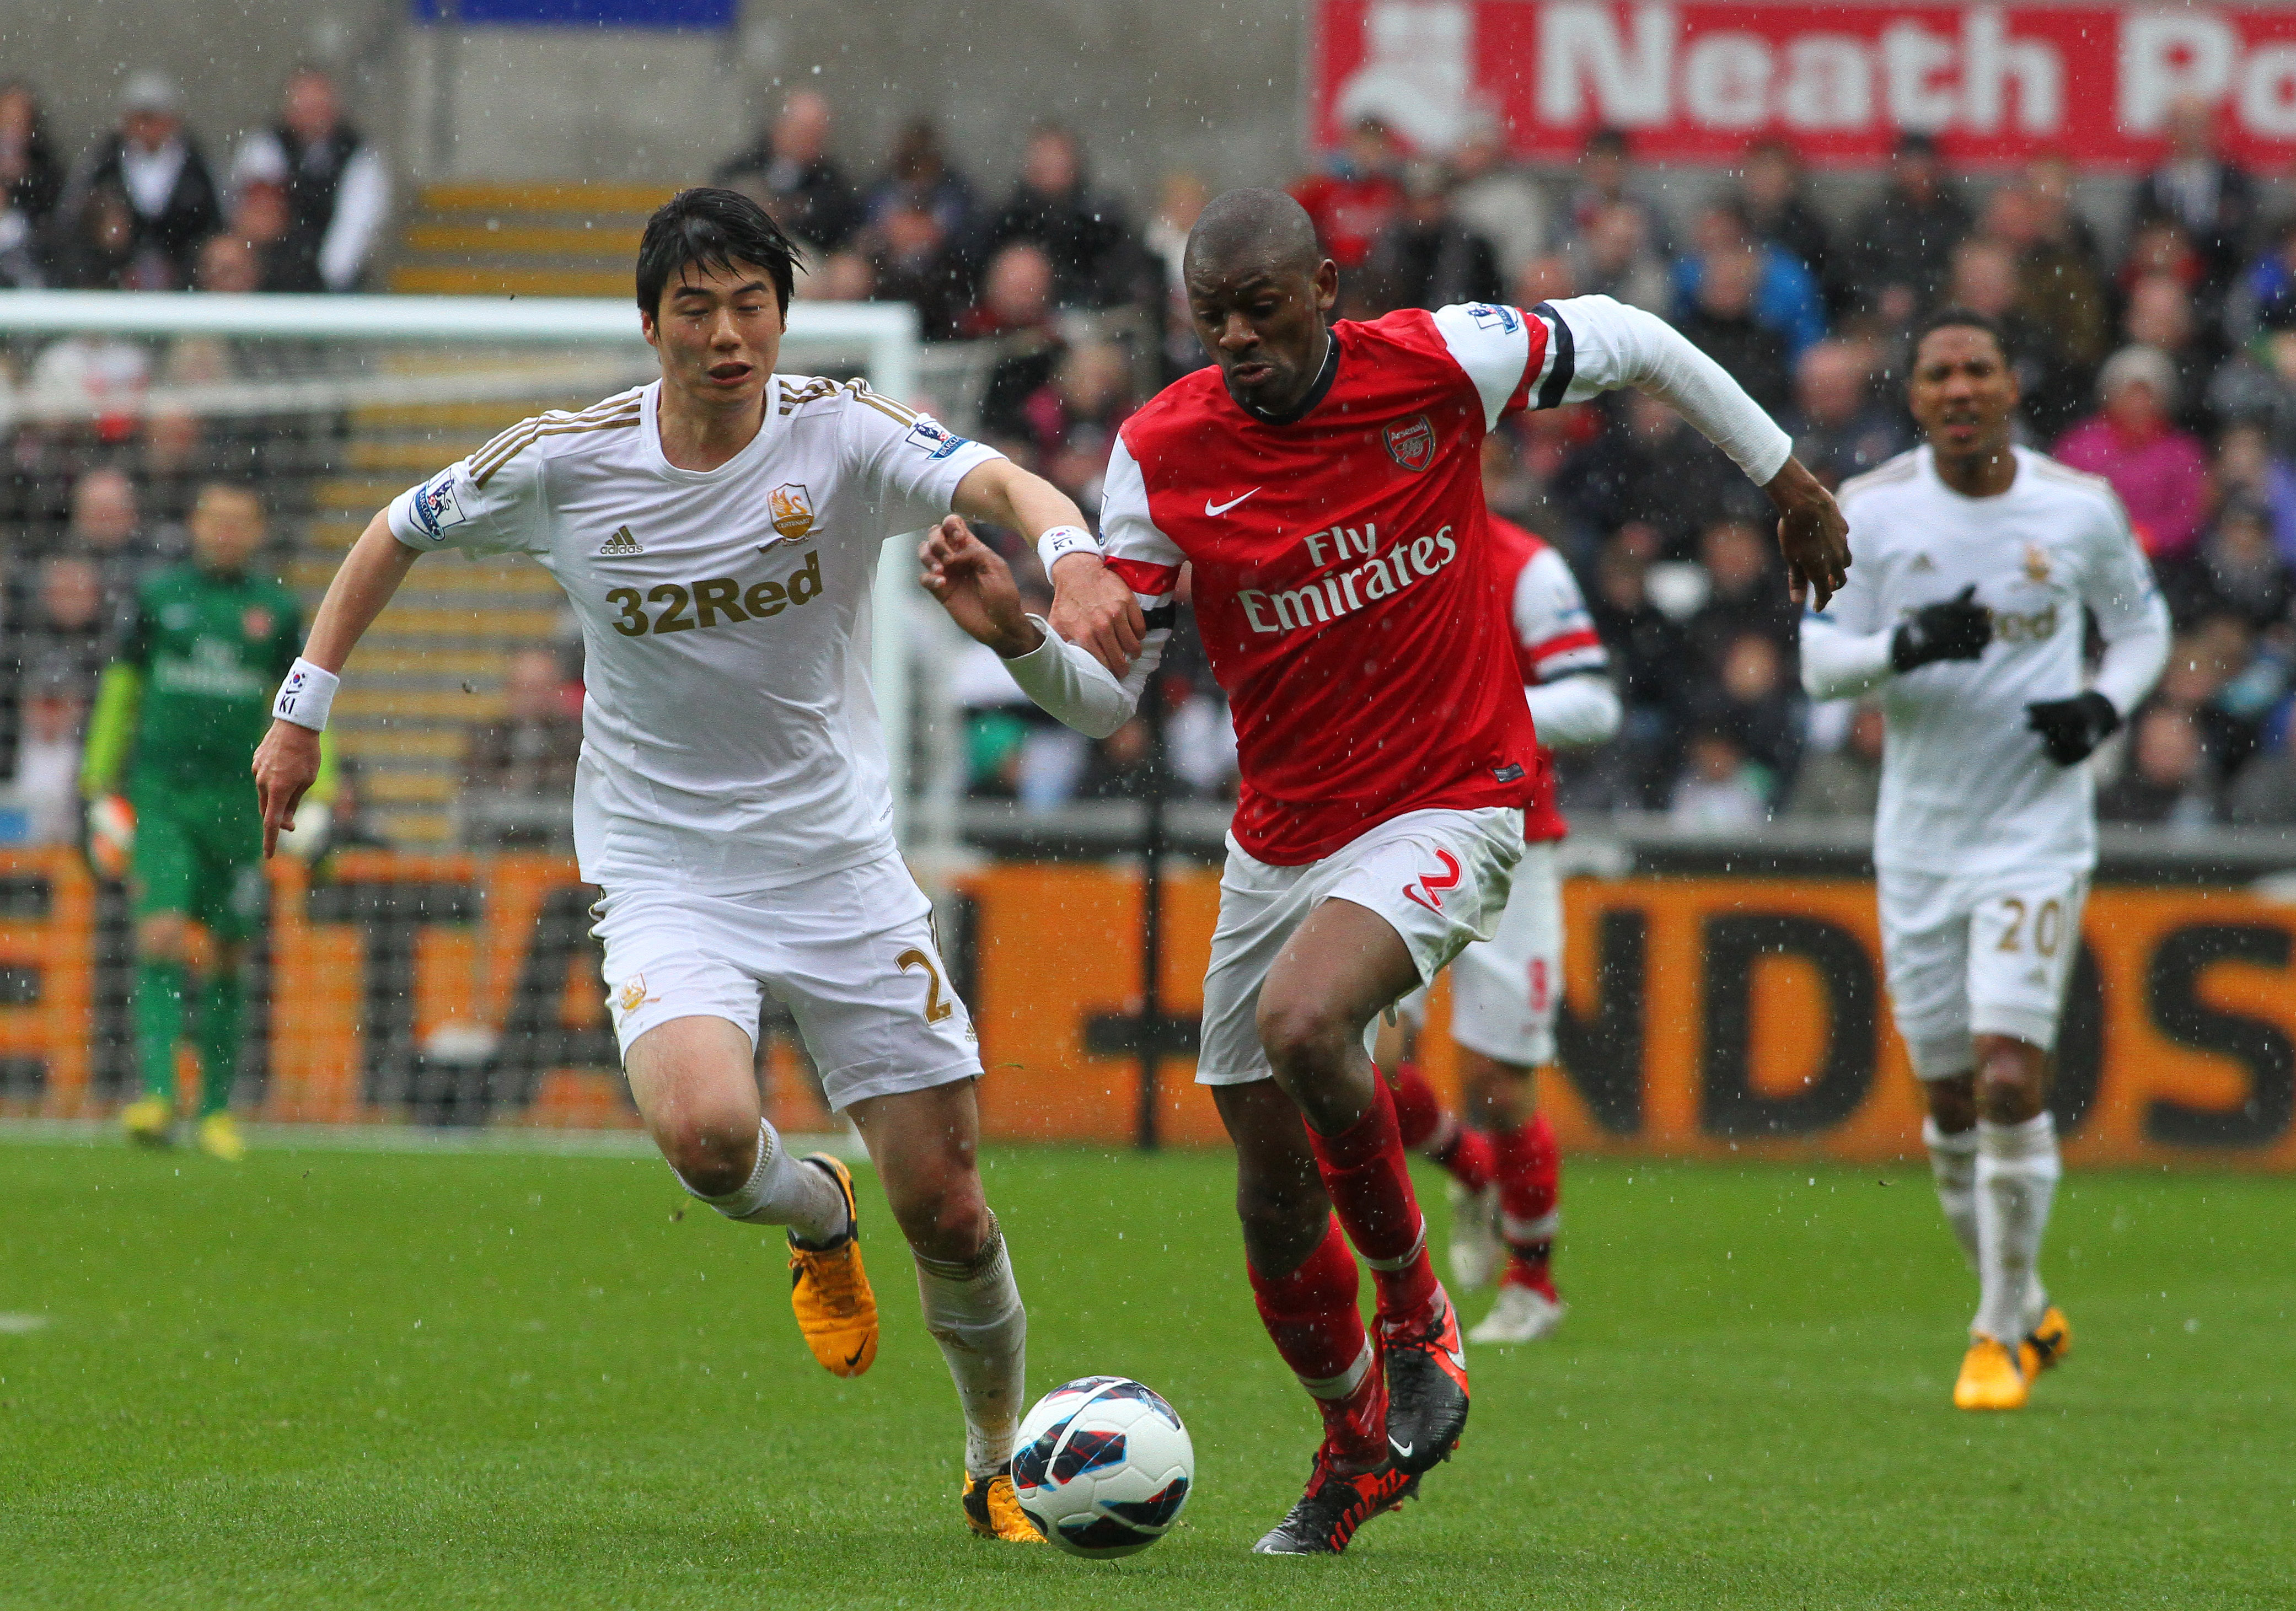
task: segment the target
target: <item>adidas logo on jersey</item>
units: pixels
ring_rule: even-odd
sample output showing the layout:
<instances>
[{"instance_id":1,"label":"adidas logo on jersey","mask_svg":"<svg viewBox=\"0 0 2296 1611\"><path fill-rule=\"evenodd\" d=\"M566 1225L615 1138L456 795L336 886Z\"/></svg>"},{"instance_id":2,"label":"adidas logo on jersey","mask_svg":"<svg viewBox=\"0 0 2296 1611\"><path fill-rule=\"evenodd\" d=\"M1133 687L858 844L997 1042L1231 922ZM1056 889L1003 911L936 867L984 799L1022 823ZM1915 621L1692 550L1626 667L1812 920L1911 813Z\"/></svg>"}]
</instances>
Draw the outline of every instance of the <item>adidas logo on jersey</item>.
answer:
<instances>
[{"instance_id":1,"label":"adidas logo on jersey","mask_svg":"<svg viewBox=\"0 0 2296 1611\"><path fill-rule=\"evenodd\" d=\"M617 528L597 551L600 557L629 557L642 554L644 551L627 525Z\"/></svg>"},{"instance_id":2,"label":"adidas logo on jersey","mask_svg":"<svg viewBox=\"0 0 2296 1611\"><path fill-rule=\"evenodd\" d=\"M1919 552L1908 566L1909 573L1914 574L1935 572L1936 567L1927 552Z\"/></svg>"}]
</instances>

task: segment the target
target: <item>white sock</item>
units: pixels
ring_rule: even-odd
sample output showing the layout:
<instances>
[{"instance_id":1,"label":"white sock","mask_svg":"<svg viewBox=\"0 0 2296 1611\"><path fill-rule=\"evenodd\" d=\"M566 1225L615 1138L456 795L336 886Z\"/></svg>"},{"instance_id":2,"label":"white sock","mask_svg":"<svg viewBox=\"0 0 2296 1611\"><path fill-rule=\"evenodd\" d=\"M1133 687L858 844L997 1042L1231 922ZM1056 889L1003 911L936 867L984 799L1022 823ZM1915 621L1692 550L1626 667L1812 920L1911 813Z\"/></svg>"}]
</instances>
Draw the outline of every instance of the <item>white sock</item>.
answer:
<instances>
[{"instance_id":1,"label":"white sock","mask_svg":"<svg viewBox=\"0 0 2296 1611\"><path fill-rule=\"evenodd\" d=\"M1980 1120L1976 1176L1980 1303L1974 1329L2013 1346L2039 1318L2047 1302L2038 1272L2038 1254L2062 1169L2053 1116L2046 1112L2021 1124L2005 1124Z\"/></svg>"},{"instance_id":2,"label":"white sock","mask_svg":"<svg viewBox=\"0 0 2296 1611\"><path fill-rule=\"evenodd\" d=\"M1937 1194L1948 1222L1972 1272L1979 1268L1978 1209L1976 1190L1979 1143L1976 1128L1951 1133L1940 1130L1933 1118L1924 1118L1923 1133L1929 1152Z\"/></svg>"},{"instance_id":3,"label":"white sock","mask_svg":"<svg viewBox=\"0 0 2296 1611\"><path fill-rule=\"evenodd\" d=\"M730 1219L742 1223L787 1226L801 1239L817 1244L832 1240L846 1232L849 1218L842 1191L826 1173L789 1156L770 1124L761 1119L756 1165L745 1183L730 1193L713 1195L700 1192L679 1176L689 1193Z\"/></svg>"},{"instance_id":4,"label":"white sock","mask_svg":"<svg viewBox=\"0 0 2296 1611\"><path fill-rule=\"evenodd\" d=\"M1012 1272L1004 1240L992 1216L989 1242L972 1261L947 1262L915 1256L922 1307L927 1328L939 1346L955 1383L966 1425L966 1471L974 1477L1004 1471L1011 1458L1023 1406L1027 1316Z\"/></svg>"}]
</instances>

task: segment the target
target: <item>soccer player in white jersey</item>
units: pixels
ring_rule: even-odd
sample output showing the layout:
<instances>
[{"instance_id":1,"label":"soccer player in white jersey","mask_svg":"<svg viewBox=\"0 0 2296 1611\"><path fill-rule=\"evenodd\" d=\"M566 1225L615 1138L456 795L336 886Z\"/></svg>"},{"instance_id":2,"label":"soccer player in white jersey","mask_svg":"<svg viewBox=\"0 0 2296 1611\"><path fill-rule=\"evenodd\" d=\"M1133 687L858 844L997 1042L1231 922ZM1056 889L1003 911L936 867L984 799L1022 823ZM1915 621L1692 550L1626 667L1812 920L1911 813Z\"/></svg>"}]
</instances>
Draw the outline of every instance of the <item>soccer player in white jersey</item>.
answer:
<instances>
[{"instance_id":1,"label":"soccer player in white jersey","mask_svg":"<svg viewBox=\"0 0 2296 1611\"><path fill-rule=\"evenodd\" d=\"M661 378L584 411L531 418L397 499L369 524L332 584L254 763L268 849L315 775L326 709L345 659L420 555L442 548L528 553L558 578L584 629L587 699L573 814L582 876L596 885L608 995L634 1097L646 1126L686 1190L734 1221L788 1227L793 1308L816 1358L840 1377L865 1371L878 1348L876 1306L859 1258L850 1177L832 1157L791 1157L763 1116L752 1064L762 990L791 1007L835 1109L857 1123L914 1255L925 1321L955 1377L966 1425L963 1511L974 1532L1021 1541L1038 1537L1013 1501L1006 1467L1022 1401L1026 1315L976 1168L978 1040L937 949L929 908L895 846L883 740L866 677L871 586L884 538L961 511L1042 536L1081 527L1074 504L1046 483L862 384L775 373L796 261L791 243L760 208L734 192L695 188L662 205L646 226L636 261L637 301Z\"/></svg>"},{"instance_id":2,"label":"soccer player in white jersey","mask_svg":"<svg viewBox=\"0 0 2296 1611\"><path fill-rule=\"evenodd\" d=\"M2036 1374L2064 1357L2071 1330L2041 1283L2037 1261L2061 1165L2046 1085L2096 847L2092 778L2083 763L2151 690L2167 658L2169 618L2120 503L2105 483L2011 444L2019 392L1999 330L1982 316L1951 309L1932 315L1916 334L1908 401L1928 442L1841 487L1855 566L1830 610L1804 618L1803 682L1813 699L1845 698L1879 690L1888 726L1874 846L1887 976L1897 1023L1926 1097L1925 1137L1945 1215L1980 1279L1980 1304L1953 1397L1966 1411L2021 1408ZM2106 648L2092 678L2083 675L2084 614L2093 614Z\"/></svg>"}]
</instances>

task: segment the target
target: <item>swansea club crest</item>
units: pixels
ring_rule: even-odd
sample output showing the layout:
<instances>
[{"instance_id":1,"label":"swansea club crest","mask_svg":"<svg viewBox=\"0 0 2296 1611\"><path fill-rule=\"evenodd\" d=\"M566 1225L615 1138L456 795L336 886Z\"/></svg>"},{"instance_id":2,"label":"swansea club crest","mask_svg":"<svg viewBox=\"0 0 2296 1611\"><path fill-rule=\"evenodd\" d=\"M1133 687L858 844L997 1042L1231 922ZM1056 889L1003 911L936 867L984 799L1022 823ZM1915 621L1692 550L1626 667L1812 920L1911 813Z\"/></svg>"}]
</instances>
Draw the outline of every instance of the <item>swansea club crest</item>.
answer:
<instances>
[{"instance_id":1,"label":"swansea club crest","mask_svg":"<svg viewBox=\"0 0 2296 1611\"><path fill-rule=\"evenodd\" d=\"M1434 458L1438 444L1436 430L1424 413L1390 424L1382 434L1387 453L1401 466L1414 472L1426 470Z\"/></svg>"}]
</instances>

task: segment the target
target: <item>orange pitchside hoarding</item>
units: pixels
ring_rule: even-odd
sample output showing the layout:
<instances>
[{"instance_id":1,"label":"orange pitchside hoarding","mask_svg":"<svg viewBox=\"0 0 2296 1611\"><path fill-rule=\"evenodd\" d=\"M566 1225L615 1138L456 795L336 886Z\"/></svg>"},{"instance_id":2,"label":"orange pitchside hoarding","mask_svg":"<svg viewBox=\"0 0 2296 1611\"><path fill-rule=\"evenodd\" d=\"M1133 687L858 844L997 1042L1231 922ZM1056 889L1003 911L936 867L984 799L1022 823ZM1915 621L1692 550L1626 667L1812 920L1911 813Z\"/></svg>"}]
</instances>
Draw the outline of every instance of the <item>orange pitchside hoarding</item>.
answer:
<instances>
[{"instance_id":1,"label":"orange pitchside hoarding","mask_svg":"<svg viewBox=\"0 0 2296 1611\"><path fill-rule=\"evenodd\" d=\"M1545 1099L1570 1147L1678 1156L1804 1155L1878 1161L1918 1149L1917 1095L1882 994L1872 887L1857 879L1573 879L1565 891L1570 951L1561 1069L1546 1076ZM554 856L411 856L358 851L333 858L317 882L291 862L275 864L263 1117L343 1123L390 1117L384 1065L460 1025L499 1045L487 1085L498 1123L619 1126L634 1122L618 1075L586 912L593 893ZM2296 1167L2296 909L2235 891L2106 887L2090 898L2061 1056L2056 1099L2072 1162ZM1099 865L1009 864L963 880L967 935L947 936L982 1034L984 1124L995 1138L1125 1143L1135 1133L1138 880ZM0 1055L22 1109L68 1117L100 1111L91 1045L99 1026L98 887L72 852L0 856ZM1162 989L1166 1014L1192 1033L1218 889L1209 869L1168 879ZM1160 1108L1166 1140L1217 1141L1218 1121L1184 1054L1165 1062ZM802 1130L826 1123L786 1046L775 1048L767 1074L776 1122ZM1430 1068L1439 1087L1453 1079L1438 987Z\"/></svg>"}]
</instances>

